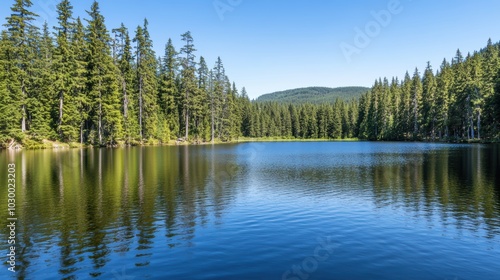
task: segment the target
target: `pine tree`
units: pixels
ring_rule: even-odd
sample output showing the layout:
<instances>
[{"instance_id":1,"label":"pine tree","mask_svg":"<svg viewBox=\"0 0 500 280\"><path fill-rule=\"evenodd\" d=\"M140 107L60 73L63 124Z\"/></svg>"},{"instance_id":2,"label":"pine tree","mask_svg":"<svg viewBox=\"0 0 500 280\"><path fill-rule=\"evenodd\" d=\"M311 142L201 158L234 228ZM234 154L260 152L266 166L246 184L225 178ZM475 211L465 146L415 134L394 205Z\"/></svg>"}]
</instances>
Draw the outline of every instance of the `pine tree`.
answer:
<instances>
[{"instance_id":1,"label":"pine tree","mask_svg":"<svg viewBox=\"0 0 500 280\"><path fill-rule=\"evenodd\" d=\"M12 13L7 19L6 25L9 37L15 47L9 48L9 58L12 62L9 71L12 72L9 78L10 90L14 91L12 95L13 98L11 102L15 103L20 112L14 115L19 115L19 119L21 132L27 131L29 127L28 118L31 108L28 107L29 99L32 97L31 92L30 78L31 79L33 55L34 54L33 45L36 40L35 35L38 28L32 24L38 15L29 10L32 5L31 0L16 0L11 8Z\"/></svg>"},{"instance_id":2,"label":"pine tree","mask_svg":"<svg viewBox=\"0 0 500 280\"><path fill-rule=\"evenodd\" d=\"M242 109L238 100L239 94L235 83L233 82L228 98L229 102L228 101L228 106L230 125L229 133L230 137L230 140L234 139L238 139L241 135L241 121ZM287 126L286 119L286 115L280 111L280 116L282 128L282 136L286 135L285 131Z\"/></svg>"},{"instance_id":3,"label":"pine tree","mask_svg":"<svg viewBox=\"0 0 500 280\"><path fill-rule=\"evenodd\" d=\"M403 108L400 107L401 99L401 89L400 84L398 78L393 78L391 82L390 89L391 101L388 106L391 106L391 112L389 128L390 132L389 131L389 135L390 140L394 140L398 139L398 128L399 130L398 123L398 117L400 116L400 112Z\"/></svg>"},{"instance_id":4,"label":"pine tree","mask_svg":"<svg viewBox=\"0 0 500 280\"><path fill-rule=\"evenodd\" d=\"M296 138L300 138L301 137L299 113L298 114L297 106L290 104L288 107L291 119L291 127L292 137Z\"/></svg>"},{"instance_id":5,"label":"pine tree","mask_svg":"<svg viewBox=\"0 0 500 280\"><path fill-rule=\"evenodd\" d=\"M282 104L280 104L280 117L282 121L282 125L281 136L287 138L287 139L292 137L292 122L290 113L286 105ZM244 121L242 119L238 119L239 123L240 122ZM240 109L243 110L241 106L244 104L240 104ZM239 114L242 115L243 113Z\"/></svg>"},{"instance_id":6,"label":"pine tree","mask_svg":"<svg viewBox=\"0 0 500 280\"><path fill-rule=\"evenodd\" d=\"M482 91L484 99L484 112L478 116L478 126L483 127L485 132L489 135L497 135L497 123L499 120L495 113L495 96L499 94L495 89L497 78L500 68L500 61L498 44L494 45L490 38L487 43L487 47L484 51L484 64L483 87ZM484 125L480 124L484 122Z\"/></svg>"},{"instance_id":7,"label":"pine tree","mask_svg":"<svg viewBox=\"0 0 500 280\"><path fill-rule=\"evenodd\" d=\"M380 129L379 134L381 139L388 139L390 132L390 125L392 113L392 106L389 105L393 103L392 102L390 91L389 83L387 78L384 78L381 84L380 92L379 111L380 121L379 125Z\"/></svg>"},{"instance_id":8,"label":"pine tree","mask_svg":"<svg viewBox=\"0 0 500 280\"><path fill-rule=\"evenodd\" d=\"M119 76L121 93L121 110L124 128L124 136L126 140L126 143L131 143L133 139L139 139L139 126L137 117L137 99L134 93L134 71L132 50L131 41L128 30L122 22L120 28L114 29L112 31L115 35L114 43L115 49L115 63L120 72Z\"/></svg>"},{"instance_id":9,"label":"pine tree","mask_svg":"<svg viewBox=\"0 0 500 280\"><path fill-rule=\"evenodd\" d=\"M329 137L333 139L338 139L342 137L342 109L343 105L340 99L336 99L336 100L331 111L331 118L329 122Z\"/></svg>"},{"instance_id":10,"label":"pine tree","mask_svg":"<svg viewBox=\"0 0 500 280\"><path fill-rule=\"evenodd\" d=\"M225 75L223 82L223 89L222 98L219 104L221 105L220 112L221 113L220 118L219 139L223 141L231 141L232 117L232 109L233 105L232 99L231 84L228 77ZM276 127L273 128L276 129Z\"/></svg>"},{"instance_id":11,"label":"pine tree","mask_svg":"<svg viewBox=\"0 0 500 280\"><path fill-rule=\"evenodd\" d=\"M146 21L145 19L143 27L138 26L134 40L137 44L136 48L138 97L140 135L141 139L148 139L157 137L158 119L158 106L157 79L156 75L157 63L156 56L153 50L153 46L149 35L147 19Z\"/></svg>"},{"instance_id":12,"label":"pine tree","mask_svg":"<svg viewBox=\"0 0 500 280\"><path fill-rule=\"evenodd\" d=\"M436 136L436 122L437 118L436 97L437 84L430 62L428 62L424 74L422 83L423 87L422 96L422 131L425 140L429 135L433 142Z\"/></svg>"},{"instance_id":13,"label":"pine tree","mask_svg":"<svg viewBox=\"0 0 500 280\"><path fill-rule=\"evenodd\" d=\"M13 42L9 38L7 31L2 31L0 45L0 142L3 143L9 142L13 138L19 141L22 139L22 134L18 124L21 117L21 111L19 110L20 102L19 95L17 95L19 85L19 81L14 78L16 69L13 58L14 46Z\"/></svg>"},{"instance_id":14,"label":"pine tree","mask_svg":"<svg viewBox=\"0 0 500 280\"><path fill-rule=\"evenodd\" d=\"M98 3L94 2L91 7L91 10L87 12L90 17L87 28L86 39L88 46L87 68L88 82L87 88L88 94L91 99L91 137L94 142L100 145L115 145L122 135L122 120L120 112L120 98L118 82L116 75L118 71L113 63L110 47L110 37L105 25L104 18L100 13Z\"/></svg>"},{"instance_id":15,"label":"pine tree","mask_svg":"<svg viewBox=\"0 0 500 280\"><path fill-rule=\"evenodd\" d=\"M442 63L440 68L440 72L437 76L436 101L436 108L437 113L436 118L436 125L438 129L440 140L443 136L447 139L449 135L449 117L450 95L450 90L452 83L452 76L451 67L449 63L445 59Z\"/></svg>"},{"instance_id":16,"label":"pine tree","mask_svg":"<svg viewBox=\"0 0 500 280\"><path fill-rule=\"evenodd\" d=\"M379 103L381 98L382 93L382 89L381 80L376 80L370 94L371 101L368 113L368 138L371 140L379 140L382 119L380 113L380 107Z\"/></svg>"},{"instance_id":17,"label":"pine tree","mask_svg":"<svg viewBox=\"0 0 500 280\"><path fill-rule=\"evenodd\" d=\"M465 66L463 62L463 57L460 51L461 50L457 50L455 58L452 61L452 70L454 74L453 83L451 87L449 101L451 105L450 108L450 116L449 120L450 124L450 127L453 131L454 137L457 141L460 137L464 138L467 132L465 128L466 124L465 120L467 113L463 113L467 111L467 97L465 93L467 82L467 75Z\"/></svg>"},{"instance_id":18,"label":"pine tree","mask_svg":"<svg viewBox=\"0 0 500 280\"><path fill-rule=\"evenodd\" d=\"M172 138L174 136L179 136L179 106L178 102L179 98L179 92L176 84L177 62L177 53L170 38L165 48L165 54L162 61L162 66L160 70L159 93L159 106L165 117L168 123L170 133Z\"/></svg>"},{"instance_id":19,"label":"pine tree","mask_svg":"<svg viewBox=\"0 0 500 280\"><path fill-rule=\"evenodd\" d=\"M349 106L350 106L349 102L344 101L342 100L341 120L342 126L341 125L342 133L341 138L344 139L351 138L352 130L350 119Z\"/></svg>"},{"instance_id":20,"label":"pine tree","mask_svg":"<svg viewBox=\"0 0 500 280\"><path fill-rule=\"evenodd\" d=\"M241 107L242 105L241 126L241 131L243 136L246 137L250 137L252 133L252 126L253 128L252 118L251 113L252 115L252 110L251 103L249 98L245 87L243 87L241 91L240 101Z\"/></svg>"},{"instance_id":21,"label":"pine tree","mask_svg":"<svg viewBox=\"0 0 500 280\"><path fill-rule=\"evenodd\" d=\"M260 119L261 113L260 103L254 103L256 102L252 103L252 119L251 121L252 125L251 136L254 137L260 137L262 136L261 125L261 117Z\"/></svg>"},{"instance_id":22,"label":"pine tree","mask_svg":"<svg viewBox=\"0 0 500 280\"><path fill-rule=\"evenodd\" d=\"M359 109L357 100L351 100L351 101L348 107L348 119L350 130L350 132L347 137L350 138L357 137L359 129L357 126L358 121Z\"/></svg>"},{"instance_id":23,"label":"pine tree","mask_svg":"<svg viewBox=\"0 0 500 280\"><path fill-rule=\"evenodd\" d=\"M80 145L85 142L85 132L87 132L85 125L88 120L91 107L89 97L87 94L87 69L88 65L87 60L88 54L87 43L85 40L85 29L79 17L76 20L74 33L72 37L71 46L74 57L73 70L72 68L73 90L73 95L75 101L78 113L76 117L78 121Z\"/></svg>"},{"instance_id":24,"label":"pine tree","mask_svg":"<svg viewBox=\"0 0 500 280\"><path fill-rule=\"evenodd\" d=\"M317 115L318 137L322 139L326 139L329 137L328 132L329 120L332 116L333 113L331 109L326 107L330 107L325 104L322 104L318 110Z\"/></svg>"},{"instance_id":25,"label":"pine tree","mask_svg":"<svg viewBox=\"0 0 500 280\"><path fill-rule=\"evenodd\" d=\"M222 109L224 101L225 72L224 66L220 57L218 57L217 61L212 72L213 72L213 76L212 89L210 93L210 103L211 125L211 129L212 133L211 140L213 143L216 133L220 139L221 135L222 127Z\"/></svg>"},{"instance_id":26,"label":"pine tree","mask_svg":"<svg viewBox=\"0 0 500 280\"><path fill-rule=\"evenodd\" d=\"M371 98L369 94L370 93L365 93L360 97L359 104L358 123L357 121L358 132L357 137L361 139L368 139L370 131L369 124L369 112L371 105Z\"/></svg>"},{"instance_id":27,"label":"pine tree","mask_svg":"<svg viewBox=\"0 0 500 280\"><path fill-rule=\"evenodd\" d=\"M484 87L483 83L484 79L483 77L484 73L483 69L484 69L482 56L476 53L468 60L468 76L469 78L466 91L467 91L469 101L468 124L469 134L471 139L475 139L476 134L475 133L477 128L477 133L479 140L481 137L481 116L483 112L484 108L484 96L483 91ZM476 119L476 122L473 120ZM477 124L477 127L474 125Z\"/></svg>"},{"instance_id":28,"label":"pine tree","mask_svg":"<svg viewBox=\"0 0 500 280\"><path fill-rule=\"evenodd\" d=\"M51 71L53 62L53 58L52 54L54 49L53 40L50 36L47 23L45 23L43 27L43 34L39 43L39 52L34 62L33 82L32 97L30 100L31 114L30 121L31 125L30 130L30 134L35 137L40 141L45 137L54 138L55 136L52 126L51 119L51 104L53 100L51 94L54 92L53 87L55 77Z\"/></svg>"},{"instance_id":29,"label":"pine tree","mask_svg":"<svg viewBox=\"0 0 500 280\"><path fill-rule=\"evenodd\" d=\"M194 120L194 133L198 139L202 135L203 139L209 138L210 130L209 126L208 113L207 115L208 108L207 104L209 88L210 81L209 80L209 70L205 60L203 56L201 56L198 64L199 66L197 70L198 90L196 91L196 95L192 96L192 107L191 109Z\"/></svg>"},{"instance_id":30,"label":"pine tree","mask_svg":"<svg viewBox=\"0 0 500 280\"><path fill-rule=\"evenodd\" d=\"M417 140L419 136L420 128L421 122L422 124L421 113L422 91L422 83L418 69L416 68L412 79L411 88L411 117L413 129L413 140Z\"/></svg>"},{"instance_id":31,"label":"pine tree","mask_svg":"<svg viewBox=\"0 0 500 280\"><path fill-rule=\"evenodd\" d=\"M195 76L196 66L194 61L195 57L194 52L197 50L194 48L193 39L189 30L187 32L181 35L184 46L181 48L180 53L185 56L181 59L182 71L181 75L182 77L182 88L183 100L182 100L184 119L184 127L185 139L188 140L189 138L189 128L191 111L193 107L197 105L195 102L198 100L193 96L199 95L197 93L198 90Z\"/></svg>"},{"instance_id":32,"label":"pine tree","mask_svg":"<svg viewBox=\"0 0 500 280\"><path fill-rule=\"evenodd\" d=\"M74 24L72 21L72 7L69 0L63 0L57 6L59 27L55 27L57 39L56 40L57 45L54 51L54 56L53 71L55 75L54 89L57 97L57 117L56 119L57 129L60 139L67 141L76 141L79 137L79 126L77 102L75 100L75 88L74 79L76 67L76 61L71 43L71 37L74 32Z\"/></svg>"},{"instance_id":33,"label":"pine tree","mask_svg":"<svg viewBox=\"0 0 500 280\"><path fill-rule=\"evenodd\" d=\"M400 114L398 118L399 120L399 127L398 131L400 140L408 140L411 133L412 115L412 105L411 101L412 89L412 80L408 72L406 72L404 80L403 79L401 87L400 110Z\"/></svg>"}]
</instances>

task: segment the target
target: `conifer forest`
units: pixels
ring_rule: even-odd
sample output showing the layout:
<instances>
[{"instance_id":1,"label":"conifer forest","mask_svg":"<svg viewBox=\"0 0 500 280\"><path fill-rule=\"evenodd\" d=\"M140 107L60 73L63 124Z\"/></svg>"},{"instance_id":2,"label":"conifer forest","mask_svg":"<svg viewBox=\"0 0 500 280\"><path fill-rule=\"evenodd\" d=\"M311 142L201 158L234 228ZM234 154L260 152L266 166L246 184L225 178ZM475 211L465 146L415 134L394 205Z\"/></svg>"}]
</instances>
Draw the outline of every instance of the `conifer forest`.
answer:
<instances>
[{"instance_id":1,"label":"conifer forest","mask_svg":"<svg viewBox=\"0 0 500 280\"><path fill-rule=\"evenodd\" d=\"M108 28L98 5L95 1L82 18L73 14L70 0L63 0L57 5L58 26L35 26L37 15L31 10L31 0L14 0L11 7L11 15L5 19L1 29L0 48L0 142L4 148L15 142L30 147L46 140L97 146L164 144L174 141L194 143L227 142L243 138L315 139L351 139L413 141L482 142L498 142L500 135L500 45L488 40L486 46L476 52L463 54L459 49L450 61L445 59L437 68L429 64L424 70L414 69L401 77L377 78L371 89L360 97L342 99L320 104L290 104L278 102L258 102L250 100L245 88L241 88L226 75L223 61L220 57L214 62L206 61L196 47L196 40L189 31L179 35L183 42L182 46L174 46L171 39L154 44L165 44L164 53L155 53L146 20L134 29L123 25Z\"/></svg>"}]
</instances>

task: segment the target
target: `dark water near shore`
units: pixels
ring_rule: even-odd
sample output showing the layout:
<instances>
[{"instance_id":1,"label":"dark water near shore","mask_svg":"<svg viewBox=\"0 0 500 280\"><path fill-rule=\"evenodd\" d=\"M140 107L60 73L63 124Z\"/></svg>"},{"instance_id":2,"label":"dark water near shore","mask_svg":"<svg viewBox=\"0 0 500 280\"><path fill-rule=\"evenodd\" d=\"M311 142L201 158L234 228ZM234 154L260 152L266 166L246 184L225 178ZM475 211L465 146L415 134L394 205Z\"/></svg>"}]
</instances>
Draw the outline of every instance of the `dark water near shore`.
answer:
<instances>
[{"instance_id":1,"label":"dark water near shore","mask_svg":"<svg viewBox=\"0 0 500 280\"><path fill-rule=\"evenodd\" d=\"M6 262L8 230L4 225L0 233L3 265L0 278L49 279L356 279L500 279L500 145L458 145L411 143L331 142L282 142L205 146L159 147L9 152L0 150L0 197L5 209L0 209L0 220L7 225L7 164L16 164L17 273L9 272Z\"/></svg>"}]
</instances>

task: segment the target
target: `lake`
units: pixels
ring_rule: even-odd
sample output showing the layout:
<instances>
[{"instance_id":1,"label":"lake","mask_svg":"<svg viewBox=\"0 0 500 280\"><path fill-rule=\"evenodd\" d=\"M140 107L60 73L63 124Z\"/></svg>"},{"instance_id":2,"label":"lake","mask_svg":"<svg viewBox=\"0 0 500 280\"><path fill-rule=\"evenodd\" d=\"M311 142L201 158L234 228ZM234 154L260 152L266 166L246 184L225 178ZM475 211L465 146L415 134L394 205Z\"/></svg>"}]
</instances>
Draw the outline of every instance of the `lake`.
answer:
<instances>
[{"instance_id":1,"label":"lake","mask_svg":"<svg viewBox=\"0 0 500 280\"><path fill-rule=\"evenodd\" d=\"M43 279L363 279L500 279L500 145L464 145L412 143L354 142L259 142L221 145L22 151L0 151L0 193L5 209L0 211L0 217L7 225L7 176L9 164L15 164L16 186L16 274L9 271L7 261L9 229L4 225L1 231L3 265L0 278Z\"/></svg>"}]
</instances>

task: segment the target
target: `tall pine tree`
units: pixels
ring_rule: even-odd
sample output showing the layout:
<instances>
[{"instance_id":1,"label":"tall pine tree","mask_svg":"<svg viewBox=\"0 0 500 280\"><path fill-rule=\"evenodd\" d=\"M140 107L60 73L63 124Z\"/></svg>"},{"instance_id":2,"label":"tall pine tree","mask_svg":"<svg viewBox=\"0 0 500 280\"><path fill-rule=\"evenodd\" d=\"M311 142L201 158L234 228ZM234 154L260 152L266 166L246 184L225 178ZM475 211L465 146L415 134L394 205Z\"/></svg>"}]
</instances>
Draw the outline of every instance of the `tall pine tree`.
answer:
<instances>
[{"instance_id":1,"label":"tall pine tree","mask_svg":"<svg viewBox=\"0 0 500 280\"><path fill-rule=\"evenodd\" d=\"M157 61L148 29L148 22L145 18L143 27L139 26L137 28L134 40L136 43L136 48L137 82L136 80L138 94L139 118L140 135L141 139L149 139L158 137L158 96L157 75L156 77Z\"/></svg>"},{"instance_id":2,"label":"tall pine tree","mask_svg":"<svg viewBox=\"0 0 500 280\"><path fill-rule=\"evenodd\" d=\"M117 70L112 60L110 46L110 37L105 25L104 18L100 12L98 3L94 2L88 12L89 17L86 35L86 41L88 42L87 71L87 90L88 94L91 99L90 126L91 141L99 145L115 145L122 135L122 120L120 112L120 96L118 88L118 81L116 76Z\"/></svg>"},{"instance_id":3,"label":"tall pine tree","mask_svg":"<svg viewBox=\"0 0 500 280\"><path fill-rule=\"evenodd\" d=\"M192 109L199 105L195 103L199 100L195 97L198 95L198 89L197 85L195 72L196 72L195 56L194 52L197 50L194 48L193 39L189 31L181 35L184 45L181 49L180 52L182 56L181 60L182 70L181 74L182 78L181 87L181 93L183 96L182 103L183 107L185 140L189 140L189 133L190 117Z\"/></svg>"},{"instance_id":4,"label":"tall pine tree","mask_svg":"<svg viewBox=\"0 0 500 280\"><path fill-rule=\"evenodd\" d=\"M131 40L127 29L122 22L120 28L114 29L112 31L115 35L114 43L115 49L115 62L119 70L119 76L121 103L121 111L123 120L124 134L125 141L130 144L135 139L139 139L139 126L137 116L137 99L134 93L135 90L134 85L134 70Z\"/></svg>"},{"instance_id":5,"label":"tall pine tree","mask_svg":"<svg viewBox=\"0 0 500 280\"><path fill-rule=\"evenodd\" d=\"M33 44L36 40L36 31L37 27L32 24L38 15L29 10L32 5L31 0L16 0L11 8L12 13L7 19L7 24L3 25L7 27L9 38L12 42L13 48L9 48L9 59L11 62L9 69L12 72L9 78L10 85L9 89L13 91L11 102L17 106L19 111L15 115L19 117L19 123L21 131L24 132L29 129L28 117L32 108L29 108L29 99L33 97L31 91L32 88L30 82L33 64L34 55Z\"/></svg>"},{"instance_id":6,"label":"tall pine tree","mask_svg":"<svg viewBox=\"0 0 500 280\"><path fill-rule=\"evenodd\" d=\"M177 53L174 47L171 39L169 39L165 49L165 53L162 62L162 66L160 70L159 91L159 107L167 122L172 140L174 136L179 137L179 105L177 104L179 93L176 83L177 67L178 66L177 59Z\"/></svg>"}]
</instances>

